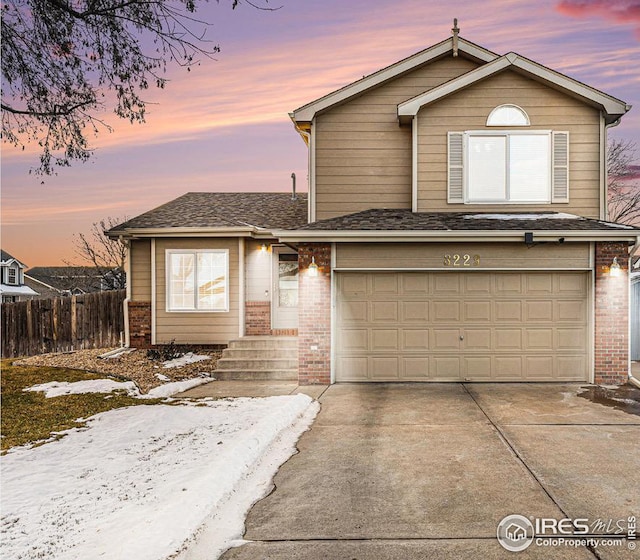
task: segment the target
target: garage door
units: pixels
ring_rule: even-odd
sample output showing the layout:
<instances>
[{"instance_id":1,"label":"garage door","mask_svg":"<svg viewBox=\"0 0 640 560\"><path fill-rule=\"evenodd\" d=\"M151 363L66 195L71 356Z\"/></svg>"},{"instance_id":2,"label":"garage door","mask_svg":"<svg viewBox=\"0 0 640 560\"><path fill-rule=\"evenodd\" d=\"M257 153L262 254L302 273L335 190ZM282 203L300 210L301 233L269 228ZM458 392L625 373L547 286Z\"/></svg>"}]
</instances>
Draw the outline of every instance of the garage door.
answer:
<instances>
[{"instance_id":1,"label":"garage door","mask_svg":"<svg viewBox=\"0 0 640 560\"><path fill-rule=\"evenodd\" d=\"M336 381L587 381L589 377L588 273L582 272L429 272L376 273L372 272L337 272Z\"/></svg>"}]
</instances>

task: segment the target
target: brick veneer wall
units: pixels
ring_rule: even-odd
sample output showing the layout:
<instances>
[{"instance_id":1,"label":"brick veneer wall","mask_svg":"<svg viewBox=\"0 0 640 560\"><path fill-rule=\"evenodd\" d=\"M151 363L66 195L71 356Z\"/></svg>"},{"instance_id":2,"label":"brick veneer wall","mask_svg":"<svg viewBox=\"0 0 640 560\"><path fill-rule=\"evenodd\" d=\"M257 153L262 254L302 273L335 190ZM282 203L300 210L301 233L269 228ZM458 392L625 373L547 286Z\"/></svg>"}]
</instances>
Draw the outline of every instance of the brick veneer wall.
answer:
<instances>
[{"instance_id":1,"label":"brick veneer wall","mask_svg":"<svg viewBox=\"0 0 640 560\"><path fill-rule=\"evenodd\" d=\"M298 336L298 329L271 329L271 302L255 301L247 301L245 304L245 336L258 336L262 335L275 336Z\"/></svg>"},{"instance_id":2,"label":"brick veneer wall","mask_svg":"<svg viewBox=\"0 0 640 560\"><path fill-rule=\"evenodd\" d=\"M128 306L129 328L129 338L130 346L136 348L151 348L151 302L129 301L127 305Z\"/></svg>"},{"instance_id":3,"label":"brick veneer wall","mask_svg":"<svg viewBox=\"0 0 640 560\"><path fill-rule=\"evenodd\" d=\"M245 304L245 333L248 336L263 335L271 335L271 305L269 301L247 301Z\"/></svg>"},{"instance_id":4,"label":"brick veneer wall","mask_svg":"<svg viewBox=\"0 0 640 560\"><path fill-rule=\"evenodd\" d=\"M628 315L629 289L628 265L629 263L627 243L604 242L596 243L595 254L595 384L623 384L627 382L629 365ZM622 269L620 277L611 277L608 270L615 256Z\"/></svg>"},{"instance_id":5,"label":"brick veneer wall","mask_svg":"<svg viewBox=\"0 0 640 560\"><path fill-rule=\"evenodd\" d=\"M330 384L331 326L331 245L324 243L306 243L299 245L298 251L299 259L299 317L298 338L299 360L299 384ZM317 277L310 277L307 270L313 256L319 268Z\"/></svg>"}]
</instances>

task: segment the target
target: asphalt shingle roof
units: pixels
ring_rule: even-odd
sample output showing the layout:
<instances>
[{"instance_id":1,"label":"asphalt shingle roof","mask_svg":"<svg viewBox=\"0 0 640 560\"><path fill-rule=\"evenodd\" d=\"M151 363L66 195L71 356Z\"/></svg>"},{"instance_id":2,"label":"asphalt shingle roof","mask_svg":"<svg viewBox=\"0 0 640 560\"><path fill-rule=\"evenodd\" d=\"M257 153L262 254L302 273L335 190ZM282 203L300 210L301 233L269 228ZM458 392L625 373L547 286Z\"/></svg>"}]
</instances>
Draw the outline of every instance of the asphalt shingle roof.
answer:
<instances>
[{"instance_id":1,"label":"asphalt shingle roof","mask_svg":"<svg viewBox=\"0 0 640 560\"><path fill-rule=\"evenodd\" d=\"M491 213L467 213L423 212L415 213L410 210L394 209L372 209L348 215L319 221L301 226L298 230L331 231L476 231L508 230L555 231L561 230L590 231L634 230L634 227L596 220L573 215L553 212Z\"/></svg>"},{"instance_id":2,"label":"asphalt shingle roof","mask_svg":"<svg viewBox=\"0 0 640 560\"><path fill-rule=\"evenodd\" d=\"M111 229L111 233L127 229L188 227L199 228L218 228L252 226L267 229L295 229L307 223L307 193L299 193L293 201L291 193L258 193L236 192L231 193L191 192L132 219Z\"/></svg>"},{"instance_id":3,"label":"asphalt shingle roof","mask_svg":"<svg viewBox=\"0 0 640 560\"><path fill-rule=\"evenodd\" d=\"M60 291L79 289L85 292L89 292L100 291L101 285L101 273L108 272L109 269L97 269L91 266L83 267L34 267L30 269L25 276L43 283Z\"/></svg>"},{"instance_id":4,"label":"asphalt shingle roof","mask_svg":"<svg viewBox=\"0 0 640 560\"><path fill-rule=\"evenodd\" d=\"M7 262L13 259L14 260L18 262L24 266L27 266L18 259L12 256L12 255L5 251L0 249L0 260L3 262Z\"/></svg>"}]
</instances>

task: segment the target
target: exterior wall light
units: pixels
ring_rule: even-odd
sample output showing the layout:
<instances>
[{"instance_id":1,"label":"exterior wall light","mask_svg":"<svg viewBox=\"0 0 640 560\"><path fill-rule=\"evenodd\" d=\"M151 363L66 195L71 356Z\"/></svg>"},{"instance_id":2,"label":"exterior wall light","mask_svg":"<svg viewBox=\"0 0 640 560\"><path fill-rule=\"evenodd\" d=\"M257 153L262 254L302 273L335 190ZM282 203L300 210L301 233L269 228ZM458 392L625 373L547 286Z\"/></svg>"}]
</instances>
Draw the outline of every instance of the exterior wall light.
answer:
<instances>
[{"instance_id":1,"label":"exterior wall light","mask_svg":"<svg viewBox=\"0 0 640 560\"><path fill-rule=\"evenodd\" d=\"M266 244L263 243L260 248L260 252L262 253L266 253L267 252L267 248Z\"/></svg>"},{"instance_id":2,"label":"exterior wall light","mask_svg":"<svg viewBox=\"0 0 640 560\"><path fill-rule=\"evenodd\" d=\"M308 267L308 275L311 277L317 277L318 275L319 268L317 264L315 262L315 256L312 256L312 260Z\"/></svg>"},{"instance_id":3,"label":"exterior wall light","mask_svg":"<svg viewBox=\"0 0 640 560\"><path fill-rule=\"evenodd\" d=\"M621 266L620 265L617 260L617 257L614 257L609 269L609 275L612 277L620 277L622 272Z\"/></svg>"}]
</instances>

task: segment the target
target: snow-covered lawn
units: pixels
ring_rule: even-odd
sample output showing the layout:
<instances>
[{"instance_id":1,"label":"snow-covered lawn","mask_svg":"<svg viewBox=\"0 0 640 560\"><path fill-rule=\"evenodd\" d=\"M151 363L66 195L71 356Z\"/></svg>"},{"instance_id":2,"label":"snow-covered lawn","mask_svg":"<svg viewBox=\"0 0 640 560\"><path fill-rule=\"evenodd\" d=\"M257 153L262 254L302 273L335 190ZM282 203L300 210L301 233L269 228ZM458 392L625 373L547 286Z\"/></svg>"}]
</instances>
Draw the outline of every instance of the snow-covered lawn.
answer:
<instances>
[{"instance_id":1,"label":"snow-covered lawn","mask_svg":"<svg viewBox=\"0 0 640 560\"><path fill-rule=\"evenodd\" d=\"M32 449L18 448L2 458L2 557L8 559L112 559L159 560L199 545L199 539L206 538L207 559L213 559L241 538L244 518L251 505L265 494L277 469L295 450L296 440L311 425L319 406L305 395L251 399L207 400L176 405L135 406L102 413L90 418L86 428L72 430L62 439Z\"/></svg>"},{"instance_id":2,"label":"snow-covered lawn","mask_svg":"<svg viewBox=\"0 0 640 560\"><path fill-rule=\"evenodd\" d=\"M72 382L60 382L56 381L35 385L24 389L24 391L36 391L44 392L46 399L65 395L89 393L108 393L116 391L121 391L135 398L151 399L168 397L205 383L211 382L211 377L199 377L176 382L167 383L151 390L145 394L141 394L134 382L119 382L108 379L101 379Z\"/></svg>"}]
</instances>

